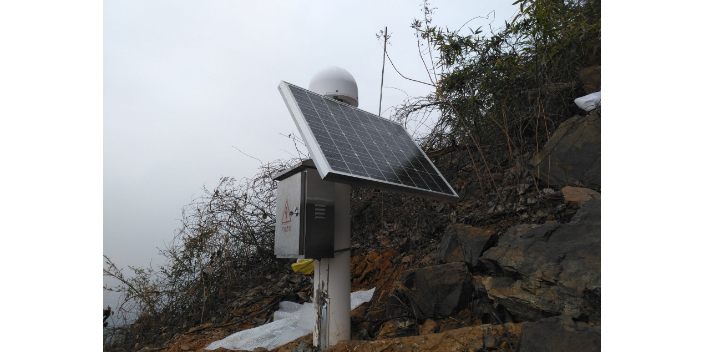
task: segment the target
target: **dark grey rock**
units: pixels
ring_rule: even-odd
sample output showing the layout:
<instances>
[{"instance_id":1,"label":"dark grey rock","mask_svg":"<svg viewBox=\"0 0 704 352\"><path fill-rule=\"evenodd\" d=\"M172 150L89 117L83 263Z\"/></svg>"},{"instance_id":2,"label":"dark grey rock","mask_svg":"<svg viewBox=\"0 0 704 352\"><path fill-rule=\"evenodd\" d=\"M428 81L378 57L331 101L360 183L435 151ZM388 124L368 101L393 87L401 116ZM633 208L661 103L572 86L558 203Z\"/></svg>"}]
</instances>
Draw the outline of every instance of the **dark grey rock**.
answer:
<instances>
[{"instance_id":1,"label":"dark grey rock","mask_svg":"<svg viewBox=\"0 0 704 352\"><path fill-rule=\"evenodd\" d=\"M535 322L528 322L523 325L517 349L518 352L596 352L601 350L601 331L600 326L591 326L582 322L575 322L568 316L563 315L548 318Z\"/></svg>"},{"instance_id":2,"label":"dark grey rock","mask_svg":"<svg viewBox=\"0 0 704 352\"><path fill-rule=\"evenodd\" d=\"M600 245L601 226L600 219L600 199L591 199L573 217L569 224L560 224L556 222L547 222L542 225L520 225L510 228L499 240L496 246L486 251L479 260L480 266L492 275L482 279L482 285L490 298L504 306L519 321L534 321L551 316L563 314L591 322L600 320Z\"/></svg>"},{"instance_id":3,"label":"dark grey rock","mask_svg":"<svg viewBox=\"0 0 704 352\"><path fill-rule=\"evenodd\" d=\"M462 201L468 202L473 200L477 200L480 199L480 196L475 185L466 185L460 189L458 195Z\"/></svg>"},{"instance_id":4,"label":"dark grey rock","mask_svg":"<svg viewBox=\"0 0 704 352\"><path fill-rule=\"evenodd\" d=\"M465 264L458 262L426 267L402 272L399 281L400 288L395 291L394 295L390 296L387 306L387 316L394 317L405 315L412 315L421 320L431 317L445 317L453 315L468 307L469 301L473 288L470 274ZM405 307L409 307L413 311L407 311Z\"/></svg>"},{"instance_id":5,"label":"dark grey rock","mask_svg":"<svg viewBox=\"0 0 704 352\"><path fill-rule=\"evenodd\" d=\"M287 277L287 280L292 283L297 284L301 284L305 278L303 275L292 275Z\"/></svg>"},{"instance_id":6,"label":"dark grey rock","mask_svg":"<svg viewBox=\"0 0 704 352\"><path fill-rule=\"evenodd\" d=\"M600 230L601 210L601 201L598 199L591 199L584 204L571 220L569 224L584 225L588 225L591 227L598 227Z\"/></svg>"},{"instance_id":7,"label":"dark grey rock","mask_svg":"<svg viewBox=\"0 0 704 352\"><path fill-rule=\"evenodd\" d=\"M302 291L300 292L298 292L297 295L302 301L306 302L310 302L310 299L307 293Z\"/></svg>"},{"instance_id":8,"label":"dark grey rock","mask_svg":"<svg viewBox=\"0 0 704 352\"><path fill-rule=\"evenodd\" d=\"M440 244L438 255L439 262L465 262L476 267L478 259L483 251L495 244L499 236L492 236L492 232L487 230L462 224L453 224L447 228Z\"/></svg>"},{"instance_id":9,"label":"dark grey rock","mask_svg":"<svg viewBox=\"0 0 704 352\"><path fill-rule=\"evenodd\" d=\"M370 338L367 329L361 329L361 330L357 332L356 337L357 335L357 340L367 340Z\"/></svg>"},{"instance_id":10,"label":"dark grey rock","mask_svg":"<svg viewBox=\"0 0 704 352\"><path fill-rule=\"evenodd\" d=\"M311 346L308 345L306 341L302 340L295 346L295 348L290 352L311 352L313 351L311 347Z\"/></svg>"},{"instance_id":11,"label":"dark grey rock","mask_svg":"<svg viewBox=\"0 0 704 352\"><path fill-rule=\"evenodd\" d=\"M287 292L283 297L281 300L283 301L298 302L299 298L300 297L296 294L292 292Z\"/></svg>"},{"instance_id":12,"label":"dark grey rock","mask_svg":"<svg viewBox=\"0 0 704 352\"><path fill-rule=\"evenodd\" d=\"M562 123L534 159L532 164L535 166L534 175L552 186L579 186L583 185L592 188L599 188L601 184L601 121L599 112L595 111L586 116L575 116Z\"/></svg>"}]
</instances>

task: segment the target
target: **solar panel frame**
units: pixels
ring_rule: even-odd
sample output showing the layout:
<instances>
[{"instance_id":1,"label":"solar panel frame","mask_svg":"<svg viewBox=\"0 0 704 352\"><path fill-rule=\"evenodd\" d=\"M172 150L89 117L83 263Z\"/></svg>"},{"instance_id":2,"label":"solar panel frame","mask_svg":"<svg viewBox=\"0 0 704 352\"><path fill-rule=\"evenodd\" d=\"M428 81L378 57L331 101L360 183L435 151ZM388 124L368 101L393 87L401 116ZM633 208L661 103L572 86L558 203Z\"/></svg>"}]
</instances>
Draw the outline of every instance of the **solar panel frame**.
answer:
<instances>
[{"instance_id":1,"label":"solar panel frame","mask_svg":"<svg viewBox=\"0 0 704 352\"><path fill-rule=\"evenodd\" d=\"M424 197L444 201L454 202L459 199L458 195L424 152L413 140L409 133L400 123L388 120L334 99L313 92L281 80L278 88L295 123L297 128L308 148L322 179L328 181L354 184ZM367 117L381 119L380 123L390 123L401 128L396 128L394 132L399 133L403 132L409 141L413 144L414 152L419 151L422 156L432 168L443 184L451 193L440 192L432 190L425 180L416 170L411 169L413 176L404 165L399 164L400 168L406 172L406 181L414 185L412 186L403 184L404 179L399 180L399 184L380 179L334 170L325 154L319 140L311 130L317 126L311 126L311 122L307 120L290 87L291 86L340 105L359 111ZM329 143L338 150L325 149L330 153L342 155L343 151L352 151L356 156L344 154L350 157L357 158L361 164L363 155L359 156L354 152L354 148L364 149L372 158L372 160L381 174L382 172L367 146L373 146L378 149L375 153L383 154L385 152L404 154L404 149L392 138L398 149L383 150L376 144L383 144L390 146L387 140L374 140L370 131L366 131L372 139L365 143L362 135L357 134L357 130L351 129L360 141L348 139L353 135L344 134L343 126L338 124L341 135L345 137L345 142ZM430 173L426 175L434 182L436 187L442 191L442 187L437 179ZM420 180L429 188L428 189L416 187L414 180ZM343 143L349 145L351 149L340 149L336 146ZM349 160L343 160L346 169L351 171ZM326 133L332 137L333 133L326 127ZM428 169L422 162L418 161L424 169ZM410 147L406 141L406 153ZM380 134L377 129L373 133ZM371 174L366 170L364 174ZM368 121L374 125L373 120ZM413 156L419 158L420 154ZM391 163L387 161L391 169Z\"/></svg>"}]
</instances>

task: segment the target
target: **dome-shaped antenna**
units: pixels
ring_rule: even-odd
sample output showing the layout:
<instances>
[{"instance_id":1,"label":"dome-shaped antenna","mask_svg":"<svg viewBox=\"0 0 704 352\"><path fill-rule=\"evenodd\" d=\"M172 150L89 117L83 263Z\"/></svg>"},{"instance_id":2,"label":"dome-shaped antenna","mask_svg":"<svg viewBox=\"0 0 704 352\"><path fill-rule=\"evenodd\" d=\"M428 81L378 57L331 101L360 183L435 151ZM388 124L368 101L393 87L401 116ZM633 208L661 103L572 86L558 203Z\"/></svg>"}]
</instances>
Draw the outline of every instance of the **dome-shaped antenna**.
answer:
<instances>
[{"instance_id":1,"label":"dome-shaped antenna","mask_svg":"<svg viewBox=\"0 0 704 352\"><path fill-rule=\"evenodd\" d=\"M358 108L358 91L356 82L353 76L346 70L336 66L332 66L324 69L315 74L311 80L308 89L313 92L333 98L344 102Z\"/></svg>"}]
</instances>

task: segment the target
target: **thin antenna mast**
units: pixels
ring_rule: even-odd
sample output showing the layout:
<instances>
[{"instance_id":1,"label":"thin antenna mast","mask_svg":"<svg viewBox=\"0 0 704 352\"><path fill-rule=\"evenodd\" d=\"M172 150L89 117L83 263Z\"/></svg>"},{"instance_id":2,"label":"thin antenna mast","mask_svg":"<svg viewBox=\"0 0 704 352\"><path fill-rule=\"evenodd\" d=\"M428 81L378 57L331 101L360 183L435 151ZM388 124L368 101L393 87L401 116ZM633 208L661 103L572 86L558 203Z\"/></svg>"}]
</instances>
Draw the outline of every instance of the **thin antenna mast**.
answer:
<instances>
[{"instance_id":1,"label":"thin antenna mast","mask_svg":"<svg viewBox=\"0 0 704 352\"><path fill-rule=\"evenodd\" d=\"M387 32L387 28L385 25L384 38L384 46L383 61L382 68L381 81L380 94L379 111L378 115L380 116L381 112L381 105L383 93L383 86L384 72L385 64L386 52Z\"/></svg>"},{"instance_id":2,"label":"thin antenna mast","mask_svg":"<svg viewBox=\"0 0 704 352\"><path fill-rule=\"evenodd\" d=\"M383 59L382 70L381 81L380 94L379 111L378 115L380 116L381 112L381 105L383 94L383 83L385 64L386 52L387 32L387 28L385 25L384 36L384 48ZM384 205L383 192L380 191L381 195L381 219L383 222Z\"/></svg>"}]
</instances>

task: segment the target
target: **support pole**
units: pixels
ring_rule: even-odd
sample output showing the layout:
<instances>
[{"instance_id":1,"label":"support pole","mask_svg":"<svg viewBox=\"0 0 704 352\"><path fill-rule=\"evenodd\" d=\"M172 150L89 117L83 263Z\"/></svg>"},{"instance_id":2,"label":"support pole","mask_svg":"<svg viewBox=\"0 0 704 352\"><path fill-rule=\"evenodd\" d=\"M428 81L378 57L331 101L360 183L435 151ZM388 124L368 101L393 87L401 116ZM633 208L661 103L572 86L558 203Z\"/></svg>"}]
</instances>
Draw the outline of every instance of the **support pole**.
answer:
<instances>
[{"instance_id":1,"label":"support pole","mask_svg":"<svg viewBox=\"0 0 704 352\"><path fill-rule=\"evenodd\" d=\"M383 60L381 77L380 98L379 107L379 111L378 115L380 116L381 112L381 105L383 94L383 85L384 73L385 63L386 53L387 33L387 27L385 27L384 34L384 45Z\"/></svg>"},{"instance_id":2,"label":"support pole","mask_svg":"<svg viewBox=\"0 0 704 352\"><path fill-rule=\"evenodd\" d=\"M351 291L350 248L350 185L335 183L335 207L334 244L335 254L334 258L315 260L314 281L314 298L315 320L313 335L313 343L315 347L321 350L338 343L338 341L349 340L351 336L351 314L350 295Z\"/></svg>"}]
</instances>

